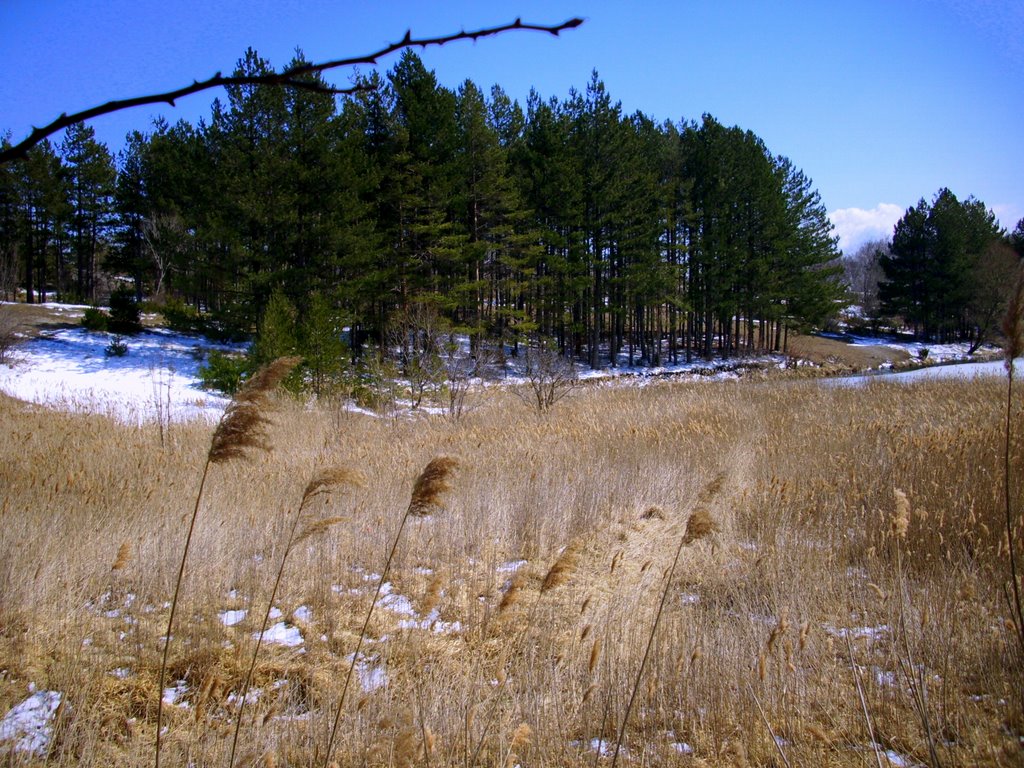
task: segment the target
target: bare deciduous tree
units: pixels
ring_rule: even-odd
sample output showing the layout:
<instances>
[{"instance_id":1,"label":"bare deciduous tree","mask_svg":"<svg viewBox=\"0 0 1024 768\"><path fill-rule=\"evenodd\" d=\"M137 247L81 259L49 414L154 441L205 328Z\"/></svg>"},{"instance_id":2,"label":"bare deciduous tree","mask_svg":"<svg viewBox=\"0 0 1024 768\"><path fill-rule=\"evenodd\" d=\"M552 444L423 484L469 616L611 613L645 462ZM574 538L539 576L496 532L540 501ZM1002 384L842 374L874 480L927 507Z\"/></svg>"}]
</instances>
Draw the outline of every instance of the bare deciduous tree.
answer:
<instances>
[{"instance_id":1,"label":"bare deciduous tree","mask_svg":"<svg viewBox=\"0 0 1024 768\"><path fill-rule=\"evenodd\" d=\"M539 339L536 344L528 345L525 351L523 375L527 383L525 387L516 391L519 396L534 407L539 415L545 413L577 387L579 383L578 372L573 361L560 354L554 343L547 339Z\"/></svg>"},{"instance_id":2,"label":"bare deciduous tree","mask_svg":"<svg viewBox=\"0 0 1024 768\"><path fill-rule=\"evenodd\" d=\"M844 278L846 284L863 310L865 317L871 319L876 318L880 308L878 292L878 285L885 278L880 263L881 256L889 253L889 242L883 239L870 241L863 244L852 254L843 258Z\"/></svg>"}]
</instances>

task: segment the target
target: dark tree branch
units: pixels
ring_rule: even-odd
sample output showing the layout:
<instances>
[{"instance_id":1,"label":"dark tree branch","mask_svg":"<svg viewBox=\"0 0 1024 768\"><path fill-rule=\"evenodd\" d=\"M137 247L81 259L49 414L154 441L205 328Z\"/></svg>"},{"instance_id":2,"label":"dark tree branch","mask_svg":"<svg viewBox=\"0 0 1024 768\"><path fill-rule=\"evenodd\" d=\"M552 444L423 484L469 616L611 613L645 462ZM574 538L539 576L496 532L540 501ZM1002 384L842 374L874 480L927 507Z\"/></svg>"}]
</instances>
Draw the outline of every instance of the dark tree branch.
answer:
<instances>
[{"instance_id":1,"label":"dark tree branch","mask_svg":"<svg viewBox=\"0 0 1024 768\"><path fill-rule=\"evenodd\" d=\"M455 34L430 38L414 38L410 29L400 42L392 43L377 51L366 55L317 63L303 63L280 72L254 76L224 76L219 72L209 78L175 90L151 95L113 101L72 114L64 113L45 126L33 129L29 136L20 142L0 152L0 164L24 157L31 148L46 138L74 124L106 114L138 106L163 103L174 106L177 99L210 89L220 87L262 85L299 88L329 95L344 95L366 90L367 86L358 85L342 89L322 86L297 79L337 68L361 65L376 65L378 59L407 48L416 47L423 49L461 40L476 40L514 30L544 31L557 37L562 31L576 28L583 23L582 19L574 18L554 26L527 24L517 18L513 23L467 32L463 30Z\"/></svg>"}]
</instances>

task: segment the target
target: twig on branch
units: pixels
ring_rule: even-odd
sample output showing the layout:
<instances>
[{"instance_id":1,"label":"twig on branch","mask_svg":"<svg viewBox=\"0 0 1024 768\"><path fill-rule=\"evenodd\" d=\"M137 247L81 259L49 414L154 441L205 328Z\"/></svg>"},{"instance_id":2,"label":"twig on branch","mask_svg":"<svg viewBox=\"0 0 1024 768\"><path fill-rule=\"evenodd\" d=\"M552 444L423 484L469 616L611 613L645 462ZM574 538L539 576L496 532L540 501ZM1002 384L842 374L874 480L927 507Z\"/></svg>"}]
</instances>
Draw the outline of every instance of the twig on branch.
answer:
<instances>
[{"instance_id":1,"label":"twig on branch","mask_svg":"<svg viewBox=\"0 0 1024 768\"><path fill-rule=\"evenodd\" d=\"M72 114L63 113L49 124L33 130L24 140L0 152L0 164L24 157L30 149L46 138L77 123L103 115L138 106L163 103L175 106L177 99L210 89L220 87L263 85L299 88L329 95L346 95L366 90L368 86L358 85L348 88L323 87L300 78L338 68L361 65L376 65L378 59L407 48L418 47L422 49L442 46L448 43L463 40L476 40L515 30L539 31L558 36L562 31L576 28L583 23L582 19L574 18L554 26L527 24L518 18L512 23L473 31L429 38L414 38L410 29L399 42L389 44L377 51L366 55L317 63L303 63L279 72L252 76L224 76L218 71L214 76L168 92L113 101Z\"/></svg>"}]
</instances>

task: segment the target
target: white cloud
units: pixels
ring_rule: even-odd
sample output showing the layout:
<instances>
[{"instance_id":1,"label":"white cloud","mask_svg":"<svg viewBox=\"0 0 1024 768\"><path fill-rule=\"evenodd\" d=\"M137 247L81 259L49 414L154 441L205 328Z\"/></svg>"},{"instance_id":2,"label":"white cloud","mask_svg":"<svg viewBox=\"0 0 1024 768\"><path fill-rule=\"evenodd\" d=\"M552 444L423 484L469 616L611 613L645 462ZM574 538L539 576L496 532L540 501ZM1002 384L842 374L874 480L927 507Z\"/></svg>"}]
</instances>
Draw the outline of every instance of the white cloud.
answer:
<instances>
[{"instance_id":1,"label":"white cloud","mask_svg":"<svg viewBox=\"0 0 1024 768\"><path fill-rule=\"evenodd\" d=\"M990 207L1001 226L1009 232L1013 231L1018 221L1024 218L1024 209L1015 204L997 204Z\"/></svg>"},{"instance_id":2,"label":"white cloud","mask_svg":"<svg viewBox=\"0 0 1024 768\"><path fill-rule=\"evenodd\" d=\"M895 225L905 212L901 206L890 203L880 203L872 209L850 208L838 209L829 213L829 217L835 229L835 233L839 238L839 248L845 253L851 253L864 242L877 239L890 239Z\"/></svg>"}]
</instances>

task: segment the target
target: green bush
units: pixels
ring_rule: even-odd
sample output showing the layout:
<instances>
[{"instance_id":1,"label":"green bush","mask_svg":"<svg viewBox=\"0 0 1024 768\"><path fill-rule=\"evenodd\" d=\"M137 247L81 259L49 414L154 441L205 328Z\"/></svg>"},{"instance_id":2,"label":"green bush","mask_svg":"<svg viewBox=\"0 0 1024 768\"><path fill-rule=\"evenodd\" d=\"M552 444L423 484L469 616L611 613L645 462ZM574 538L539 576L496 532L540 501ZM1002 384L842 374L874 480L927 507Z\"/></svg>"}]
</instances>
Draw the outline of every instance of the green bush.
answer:
<instances>
[{"instance_id":1,"label":"green bush","mask_svg":"<svg viewBox=\"0 0 1024 768\"><path fill-rule=\"evenodd\" d=\"M219 391L228 395L233 395L239 388L252 369L250 361L245 356L230 355L216 350L210 352L207 358L207 364L199 369L199 375L204 389Z\"/></svg>"},{"instance_id":2,"label":"green bush","mask_svg":"<svg viewBox=\"0 0 1024 768\"><path fill-rule=\"evenodd\" d=\"M200 312L194 307L177 298L170 298L156 310L161 313L168 328L179 333L202 335L212 340L224 342L238 342L247 340L250 335L248 331L228 318L214 319Z\"/></svg>"},{"instance_id":3,"label":"green bush","mask_svg":"<svg viewBox=\"0 0 1024 768\"><path fill-rule=\"evenodd\" d=\"M200 314L196 308L177 298L169 298L158 310L163 317L167 327L175 332L184 333L199 333L202 329L203 321Z\"/></svg>"},{"instance_id":4,"label":"green bush","mask_svg":"<svg viewBox=\"0 0 1024 768\"><path fill-rule=\"evenodd\" d=\"M90 331L106 332L108 328L110 317L102 310L95 307L86 308L81 322L83 327Z\"/></svg>"},{"instance_id":5,"label":"green bush","mask_svg":"<svg viewBox=\"0 0 1024 768\"><path fill-rule=\"evenodd\" d=\"M105 355L108 357L125 357L128 353L128 347L122 336L116 334L105 349Z\"/></svg>"}]
</instances>

